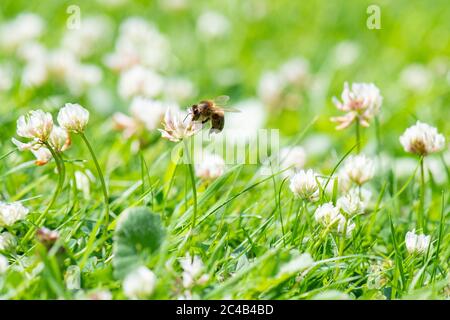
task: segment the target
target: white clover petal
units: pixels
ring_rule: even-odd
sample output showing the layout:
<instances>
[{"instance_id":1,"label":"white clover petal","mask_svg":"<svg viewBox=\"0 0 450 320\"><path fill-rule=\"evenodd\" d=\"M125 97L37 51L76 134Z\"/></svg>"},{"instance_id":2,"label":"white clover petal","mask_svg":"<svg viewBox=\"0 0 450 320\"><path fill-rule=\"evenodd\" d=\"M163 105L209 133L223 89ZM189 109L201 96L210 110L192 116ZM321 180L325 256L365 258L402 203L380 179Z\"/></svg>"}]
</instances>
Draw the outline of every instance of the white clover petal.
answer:
<instances>
[{"instance_id":1,"label":"white clover petal","mask_svg":"<svg viewBox=\"0 0 450 320\"><path fill-rule=\"evenodd\" d=\"M123 282L123 290L126 296L131 299L141 299L149 296L153 293L156 283L156 276L152 271L145 267L141 266L127 275Z\"/></svg>"},{"instance_id":2,"label":"white clover petal","mask_svg":"<svg viewBox=\"0 0 450 320\"><path fill-rule=\"evenodd\" d=\"M441 134L439 134L436 128L424 123L417 121L417 123L409 128L407 128L403 135L400 137L400 141L405 151L419 155L423 155L424 156L436 152L441 151L445 146L445 137Z\"/></svg>"},{"instance_id":3,"label":"white clover petal","mask_svg":"<svg viewBox=\"0 0 450 320\"><path fill-rule=\"evenodd\" d=\"M60 109L57 118L59 125L63 128L69 131L73 131L79 133L84 132L86 126L89 120L89 111L84 108L78 104L66 103L64 107Z\"/></svg>"}]
</instances>

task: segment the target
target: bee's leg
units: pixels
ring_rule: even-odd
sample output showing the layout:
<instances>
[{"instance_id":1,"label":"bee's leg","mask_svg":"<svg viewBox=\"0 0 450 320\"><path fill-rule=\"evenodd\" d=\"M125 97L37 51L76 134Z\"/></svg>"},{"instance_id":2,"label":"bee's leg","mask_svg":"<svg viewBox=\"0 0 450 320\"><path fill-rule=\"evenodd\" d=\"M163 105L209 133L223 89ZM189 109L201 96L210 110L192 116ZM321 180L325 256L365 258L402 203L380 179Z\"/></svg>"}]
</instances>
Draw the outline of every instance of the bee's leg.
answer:
<instances>
[{"instance_id":1,"label":"bee's leg","mask_svg":"<svg viewBox=\"0 0 450 320\"><path fill-rule=\"evenodd\" d=\"M221 131L217 129L213 128L212 127L209 131L209 136L211 136L211 134L219 134Z\"/></svg>"},{"instance_id":2,"label":"bee's leg","mask_svg":"<svg viewBox=\"0 0 450 320\"><path fill-rule=\"evenodd\" d=\"M210 119L208 118L206 119L203 121L202 120L202 124L203 124L207 123Z\"/></svg>"}]
</instances>

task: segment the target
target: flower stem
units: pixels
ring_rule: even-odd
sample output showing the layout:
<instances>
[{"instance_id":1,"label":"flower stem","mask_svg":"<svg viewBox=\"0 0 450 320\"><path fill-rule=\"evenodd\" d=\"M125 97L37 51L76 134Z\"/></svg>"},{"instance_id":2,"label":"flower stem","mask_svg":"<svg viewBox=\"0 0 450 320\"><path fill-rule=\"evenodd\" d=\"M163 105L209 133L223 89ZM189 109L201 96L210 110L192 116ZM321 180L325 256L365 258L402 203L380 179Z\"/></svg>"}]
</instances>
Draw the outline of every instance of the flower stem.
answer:
<instances>
[{"instance_id":1,"label":"flower stem","mask_svg":"<svg viewBox=\"0 0 450 320\"><path fill-rule=\"evenodd\" d=\"M97 159L92 147L89 142L84 133L79 133L81 137L86 145L90 153L95 165L99 178L101 182L104 199L106 218L106 223L108 223L109 217L109 204L108 193L106 185L103 174Z\"/></svg>"},{"instance_id":2,"label":"flower stem","mask_svg":"<svg viewBox=\"0 0 450 320\"><path fill-rule=\"evenodd\" d=\"M92 147L89 142L84 133L80 132L80 135L87 147L90 153L95 165L99 177L101 182L104 199L105 208L104 213L100 219L99 218L91 233L87 242L84 254L79 265L81 271L84 267L90 254L94 249L94 245L95 241L98 231L104 220L106 220L105 234L107 231L107 227L109 223L109 205L108 194L106 185L103 174L94 152Z\"/></svg>"},{"instance_id":3,"label":"flower stem","mask_svg":"<svg viewBox=\"0 0 450 320\"><path fill-rule=\"evenodd\" d=\"M50 151L55 160L58 172L59 177L57 189L56 189L51 201L44 212L44 216L47 213L54 204L63 187L63 186L65 179L65 167L64 162L62 158L59 154L54 151L50 145L47 145L47 147Z\"/></svg>"},{"instance_id":4,"label":"flower stem","mask_svg":"<svg viewBox=\"0 0 450 320\"><path fill-rule=\"evenodd\" d=\"M191 236L192 236L196 224L197 212L197 195L195 179L194 168L192 161L192 157L191 157L189 148L188 144L185 139L183 141L185 149L186 155L188 158L188 166L191 183L193 195L194 204L193 211L193 215L191 227Z\"/></svg>"},{"instance_id":5,"label":"flower stem","mask_svg":"<svg viewBox=\"0 0 450 320\"><path fill-rule=\"evenodd\" d=\"M425 188L424 167L424 157L422 156L419 161L420 163L420 195L418 212L417 217L417 227L423 231L424 226L423 222L424 212L425 192Z\"/></svg>"},{"instance_id":6,"label":"flower stem","mask_svg":"<svg viewBox=\"0 0 450 320\"><path fill-rule=\"evenodd\" d=\"M38 218L35 222L35 226L31 227L25 235L22 241L24 243L29 240L36 228L41 226L45 217L48 213L56 201L63 188L64 183L65 179L65 166L62 158L48 143L44 143L46 147L51 153L55 161L57 171L59 176L58 180L58 184L49 203L46 208Z\"/></svg>"},{"instance_id":7,"label":"flower stem","mask_svg":"<svg viewBox=\"0 0 450 320\"><path fill-rule=\"evenodd\" d=\"M360 140L360 125L358 119L355 123L355 127L356 141L356 149L358 154L360 153L361 149L361 144L360 146L361 141Z\"/></svg>"}]
</instances>

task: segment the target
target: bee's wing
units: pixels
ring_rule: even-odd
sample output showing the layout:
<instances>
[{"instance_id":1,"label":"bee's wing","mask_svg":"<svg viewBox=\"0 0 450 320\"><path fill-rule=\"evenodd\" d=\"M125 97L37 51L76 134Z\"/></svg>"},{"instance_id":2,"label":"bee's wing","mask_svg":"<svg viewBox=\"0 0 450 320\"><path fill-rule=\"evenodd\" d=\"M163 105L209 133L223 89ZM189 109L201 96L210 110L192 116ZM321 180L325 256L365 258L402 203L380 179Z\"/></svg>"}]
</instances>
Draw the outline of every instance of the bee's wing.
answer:
<instances>
[{"instance_id":1,"label":"bee's wing","mask_svg":"<svg viewBox=\"0 0 450 320\"><path fill-rule=\"evenodd\" d=\"M230 97L225 95L222 95L217 97L213 100L216 105L224 105L229 101Z\"/></svg>"},{"instance_id":2,"label":"bee's wing","mask_svg":"<svg viewBox=\"0 0 450 320\"><path fill-rule=\"evenodd\" d=\"M230 112L237 113L242 112L238 109L237 109L230 107L216 107L220 110L224 112Z\"/></svg>"}]
</instances>

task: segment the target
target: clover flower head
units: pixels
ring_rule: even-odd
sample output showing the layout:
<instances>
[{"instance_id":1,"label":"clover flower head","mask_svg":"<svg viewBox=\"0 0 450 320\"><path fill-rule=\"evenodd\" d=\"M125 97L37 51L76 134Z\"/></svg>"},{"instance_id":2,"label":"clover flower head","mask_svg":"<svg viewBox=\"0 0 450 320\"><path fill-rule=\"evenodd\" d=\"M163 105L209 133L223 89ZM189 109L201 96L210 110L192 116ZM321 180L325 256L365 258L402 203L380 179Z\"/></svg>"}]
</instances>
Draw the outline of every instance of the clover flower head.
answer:
<instances>
[{"instance_id":1,"label":"clover flower head","mask_svg":"<svg viewBox=\"0 0 450 320\"><path fill-rule=\"evenodd\" d=\"M341 96L342 101L339 101L337 98L333 98L333 102L339 110L347 113L344 116L334 117L331 120L338 123L337 130L346 128L356 121L364 127L368 127L370 121L380 112L382 101L382 97L378 88L372 83L352 83L351 89L346 81L344 84L344 89Z\"/></svg>"},{"instance_id":2,"label":"clover flower head","mask_svg":"<svg viewBox=\"0 0 450 320\"><path fill-rule=\"evenodd\" d=\"M66 150L71 145L71 141L70 136L66 129L64 129L58 126L54 126L49 138L49 142L52 148L56 150L58 152L62 152Z\"/></svg>"},{"instance_id":3,"label":"clover flower head","mask_svg":"<svg viewBox=\"0 0 450 320\"><path fill-rule=\"evenodd\" d=\"M221 176L225 171L225 162L223 158L219 155L206 152L203 152L200 157L200 159L196 159L195 166L195 172L198 177L204 180L213 180Z\"/></svg>"},{"instance_id":4,"label":"clover flower head","mask_svg":"<svg viewBox=\"0 0 450 320\"><path fill-rule=\"evenodd\" d=\"M57 118L58 122L60 126L68 131L72 131L78 133L83 133L87 124L89 120L89 111L84 108L78 104L66 103L64 107L60 109Z\"/></svg>"},{"instance_id":5,"label":"clover flower head","mask_svg":"<svg viewBox=\"0 0 450 320\"><path fill-rule=\"evenodd\" d=\"M337 199L336 206L338 207L346 213L351 216L363 213L370 199L371 194L369 190L361 188L360 190L357 188L351 188L346 194L342 196Z\"/></svg>"},{"instance_id":6,"label":"clover flower head","mask_svg":"<svg viewBox=\"0 0 450 320\"><path fill-rule=\"evenodd\" d=\"M29 212L29 210L21 204L22 203L16 202L8 203L0 202L0 226L4 227L13 225L16 222L25 218Z\"/></svg>"},{"instance_id":7,"label":"clover flower head","mask_svg":"<svg viewBox=\"0 0 450 320\"><path fill-rule=\"evenodd\" d=\"M442 134L438 133L436 128L424 123L423 123L418 120L416 124L406 129L404 133L400 138L400 142L406 152L413 153L421 156L425 156L432 153L441 151L445 145L445 138Z\"/></svg>"},{"instance_id":8,"label":"clover flower head","mask_svg":"<svg viewBox=\"0 0 450 320\"><path fill-rule=\"evenodd\" d=\"M350 156L346 161L343 169L348 178L356 184L361 185L373 178L375 171L375 167L374 163L371 159L366 156L361 154L362 155Z\"/></svg>"},{"instance_id":9,"label":"clover flower head","mask_svg":"<svg viewBox=\"0 0 450 320\"><path fill-rule=\"evenodd\" d=\"M33 110L25 115L20 116L17 122L17 134L22 137L27 138L34 139L40 142L46 142L48 139L53 128L53 120L51 114L43 111L44 110Z\"/></svg>"},{"instance_id":10,"label":"clover flower head","mask_svg":"<svg viewBox=\"0 0 450 320\"><path fill-rule=\"evenodd\" d=\"M156 277L154 273L145 266L141 266L130 273L126 276L123 282L123 290L126 296L131 299L141 299L147 297L153 293L156 283Z\"/></svg>"},{"instance_id":11,"label":"clover flower head","mask_svg":"<svg viewBox=\"0 0 450 320\"><path fill-rule=\"evenodd\" d=\"M413 254L422 254L426 252L430 246L431 236L423 234L416 234L414 230L407 232L405 238L405 243L408 253Z\"/></svg>"},{"instance_id":12,"label":"clover flower head","mask_svg":"<svg viewBox=\"0 0 450 320\"><path fill-rule=\"evenodd\" d=\"M316 201L319 196L319 184L317 181L317 174L312 170L310 169L306 171L302 170L292 176L290 182L290 190L297 196L305 200L312 201Z\"/></svg>"},{"instance_id":13,"label":"clover flower head","mask_svg":"<svg viewBox=\"0 0 450 320\"><path fill-rule=\"evenodd\" d=\"M192 258L188 252L185 257L179 259L180 264L183 270L182 276L183 284L184 288L190 288L196 284L202 284L206 282L210 277L205 273L203 273L205 267L200 257L196 255Z\"/></svg>"},{"instance_id":14,"label":"clover flower head","mask_svg":"<svg viewBox=\"0 0 450 320\"><path fill-rule=\"evenodd\" d=\"M165 129L158 129L161 133L162 137L169 140L173 142L178 142L193 135L198 132L201 128L201 124L198 123L191 120L189 115L185 121L180 113L174 113L171 108L168 108L165 114L163 125Z\"/></svg>"}]
</instances>

